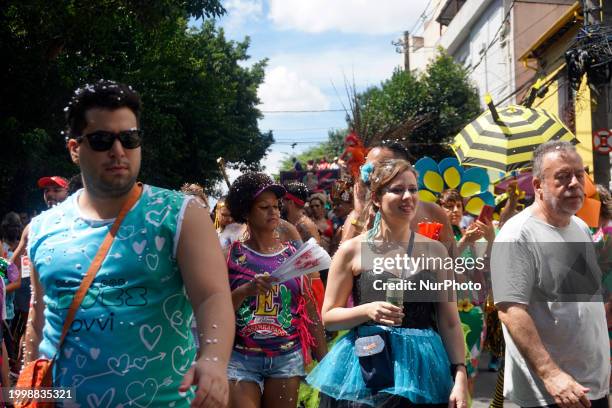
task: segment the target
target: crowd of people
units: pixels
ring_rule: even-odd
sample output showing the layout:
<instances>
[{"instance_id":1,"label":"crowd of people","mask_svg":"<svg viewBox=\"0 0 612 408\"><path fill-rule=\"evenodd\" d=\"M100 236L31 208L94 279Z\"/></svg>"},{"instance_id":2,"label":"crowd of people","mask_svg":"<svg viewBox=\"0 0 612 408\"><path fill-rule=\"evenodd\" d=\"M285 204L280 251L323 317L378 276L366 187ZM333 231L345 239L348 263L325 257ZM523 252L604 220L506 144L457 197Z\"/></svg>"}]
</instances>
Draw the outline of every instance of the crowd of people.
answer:
<instances>
[{"instance_id":1,"label":"crowd of people","mask_svg":"<svg viewBox=\"0 0 612 408\"><path fill-rule=\"evenodd\" d=\"M315 403L322 407L469 407L483 350L497 350L487 339L498 338L507 351L491 356L490 367L498 369L506 398L523 407L608 407L611 350L606 317L612 315L608 298L612 257L612 199L607 189L599 185L600 225L591 230L575 215L584 202L585 169L575 148L566 142L548 142L533 152L534 201L521 210L515 183L510 186L498 219L468 216L461 193L453 188L441 192L436 203L418 200L419 177L404 146L393 142L370 148L358 173L333 161L343 175L328 191L310 188L306 182L294 181L281 185L264 173L250 172L240 175L211 210L202 185L186 184L177 192L137 182L141 159L140 97L130 86L105 80L76 90L67 109L68 151L81 173L69 180L59 176L42 177L38 182L48 209L30 220L12 211L3 218L1 227L2 251L2 387L14 386L40 358L49 359L53 386L76 389L72 400L57 401L67 406L296 407L314 403L300 400L300 386L319 391ZM273 272L296 259L306 241L320 246L331 258L331 266L281 280ZM380 271L376 261L407 258L424 262L386 263ZM437 224L436 234L423 233L427 224ZM462 271L452 265L482 265ZM325 158L318 169L332 167Z\"/></svg>"}]
</instances>

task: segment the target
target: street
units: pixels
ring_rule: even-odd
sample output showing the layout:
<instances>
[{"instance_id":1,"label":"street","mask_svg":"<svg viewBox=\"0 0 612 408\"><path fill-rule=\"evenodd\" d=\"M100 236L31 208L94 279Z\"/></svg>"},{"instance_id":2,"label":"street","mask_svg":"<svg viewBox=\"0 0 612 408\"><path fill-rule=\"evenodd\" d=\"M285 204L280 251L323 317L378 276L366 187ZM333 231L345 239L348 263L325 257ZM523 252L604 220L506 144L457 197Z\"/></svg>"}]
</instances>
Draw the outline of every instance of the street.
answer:
<instances>
[{"instance_id":1,"label":"street","mask_svg":"<svg viewBox=\"0 0 612 408\"><path fill-rule=\"evenodd\" d=\"M488 371L487 366L490 358L489 354L484 353L480 361L480 370L476 379L473 402L472 405L473 408L488 408L495 391L495 386L497 378L497 372ZM504 407L515 408L519 406L509 401L504 401Z\"/></svg>"}]
</instances>

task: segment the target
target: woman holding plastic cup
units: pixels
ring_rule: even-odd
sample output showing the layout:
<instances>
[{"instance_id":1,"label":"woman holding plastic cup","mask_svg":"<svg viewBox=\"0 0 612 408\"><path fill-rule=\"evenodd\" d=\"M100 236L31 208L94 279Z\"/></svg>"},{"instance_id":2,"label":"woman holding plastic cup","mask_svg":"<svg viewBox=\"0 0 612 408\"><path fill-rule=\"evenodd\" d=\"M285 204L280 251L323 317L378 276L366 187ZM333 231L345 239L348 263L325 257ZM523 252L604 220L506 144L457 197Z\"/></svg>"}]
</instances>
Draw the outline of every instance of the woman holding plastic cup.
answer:
<instances>
[{"instance_id":1,"label":"woman holding plastic cup","mask_svg":"<svg viewBox=\"0 0 612 408\"><path fill-rule=\"evenodd\" d=\"M228 367L228 377L230 381L230 407L296 407L300 379L305 375L304 368L309 359L311 347L316 360L321 359L326 350L323 328L319 321L310 289L310 282L306 276L291 279L285 282L278 282L271 275L286 259L296 252L296 245L291 242L281 242L276 231L280 219L279 200L286 194L283 186L274 183L270 177L262 173L246 173L238 178L231 186L226 202L235 221L247 224L247 235L243 241L236 241L230 247L228 257L228 268L233 304L236 311L236 333L233 352Z\"/></svg>"},{"instance_id":2,"label":"woman holding plastic cup","mask_svg":"<svg viewBox=\"0 0 612 408\"><path fill-rule=\"evenodd\" d=\"M371 254L379 255L390 248L410 257L446 259L446 250L441 243L418 234L410 229L410 222L414 216L417 203L417 174L410 164L402 159L378 163L370 178L371 196L368 204L377 211L373 229L342 243L331 264L322 315L327 330L351 330L334 347L324 359L307 378L308 382L327 396L337 400L334 405L351 407L370 406L398 407L414 406L467 407L467 379L464 361L465 349L456 303L452 292L431 293L428 298L417 301L407 282L419 284L418 280L433 276L436 281L444 281L450 276L449 271L433 268L427 270L414 265L399 265L381 270L371 264ZM397 278L404 278L403 308L387 302L388 291L398 290L388 284L398 282ZM355 307L346 308L346 302L352 293Z\"/></svg>"}]
</instances>

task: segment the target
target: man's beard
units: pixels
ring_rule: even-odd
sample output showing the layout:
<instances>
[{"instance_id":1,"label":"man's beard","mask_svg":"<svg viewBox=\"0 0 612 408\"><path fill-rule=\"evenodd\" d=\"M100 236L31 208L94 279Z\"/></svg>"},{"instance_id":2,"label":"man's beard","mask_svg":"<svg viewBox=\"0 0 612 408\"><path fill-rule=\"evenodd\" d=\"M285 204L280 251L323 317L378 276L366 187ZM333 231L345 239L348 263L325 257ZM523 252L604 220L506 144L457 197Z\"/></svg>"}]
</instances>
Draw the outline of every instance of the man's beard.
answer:
<instances>
[{"instance_id":1,"label":"man's beard","mask_svg":"<svg viewBox=\"0 0 612 408\"><path fill-rule=\"evenodd\" d=\"M120 182L109 183L104 180L100 179L96 182L86 184L86 185L90 192L97 196L111 198L121 197L127 194L133 187L137 180L137 174L135 176L125 179Z\"/></svg>"},{"instance_id":2,"label":"man's beard","mask_svg":"<svg viewBox=\"0 0 612 408\"><path fill-rule=\"evenodd\" d=\"M555 213L564 215L571 216L575 215L582 206L585 200L580 201L580 205L575 208L571 208L570 203L566 197L557 197L551 196L546 200L548 205Z\"/></svg>"}]
</instances>

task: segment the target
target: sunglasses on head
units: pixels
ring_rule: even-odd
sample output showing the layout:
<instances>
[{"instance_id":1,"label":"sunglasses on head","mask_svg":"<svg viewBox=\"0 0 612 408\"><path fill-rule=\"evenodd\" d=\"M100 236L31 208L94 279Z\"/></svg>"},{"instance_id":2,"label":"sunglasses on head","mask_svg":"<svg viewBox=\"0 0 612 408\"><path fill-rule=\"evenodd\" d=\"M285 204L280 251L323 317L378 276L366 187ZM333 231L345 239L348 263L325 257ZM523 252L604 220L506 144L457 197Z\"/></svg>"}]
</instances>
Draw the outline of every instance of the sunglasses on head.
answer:
<instances>
[{"instance_id":1,"label":"sunglasses on head","mask_svg":"<svg viewBox=\"0 0 612 408\"><path fill-rule=\"evenodd\" d=\"M114 132L99 130L76 138L79 143L86 137L90 146L95 151L105 151L110 150L116 140L119 140L123 148L128 149L134 149L141 146L142 142L143 131L140 129L131 129L115 133Z\"/></svg>"}]
</instances>

